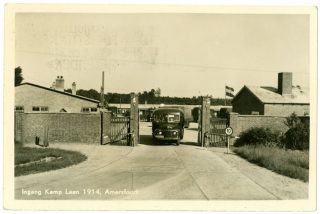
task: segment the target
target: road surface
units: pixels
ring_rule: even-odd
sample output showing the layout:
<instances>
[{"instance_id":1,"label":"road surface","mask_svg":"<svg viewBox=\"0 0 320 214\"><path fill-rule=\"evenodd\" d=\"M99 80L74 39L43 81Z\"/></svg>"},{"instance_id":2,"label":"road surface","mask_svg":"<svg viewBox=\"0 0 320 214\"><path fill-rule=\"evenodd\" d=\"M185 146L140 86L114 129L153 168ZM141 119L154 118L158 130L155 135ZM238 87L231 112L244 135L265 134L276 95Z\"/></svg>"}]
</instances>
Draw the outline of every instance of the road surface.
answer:
<instances>
[{"instance_id":1,"label":"road surface","mask_svg":"<svg viewBox=\"0 0 320 214\"><path fill-rule=\"evenodd\" d=\"M67 199L78 200L110 200L114 199L135 200L160 200L164 199L171 200L189 199L204 200L266 200L283 199L282 195L275 192L261 184L227 162L213 151L196 146L197 131L195 126L185 130L185 138L178 147L174 144L154 145L151 140L151 123L140 123L140 143L137 147L88 145L78 144L57 144L53 147L79 151L87 155L88 160L80 164L63 169L54 171L30 175L15 178L15 199L52 199L63 200ZM308 187L305 183L292 179L300 185ZM290 193L284 185L284 191Z\"/></svg>"}]
</instances>

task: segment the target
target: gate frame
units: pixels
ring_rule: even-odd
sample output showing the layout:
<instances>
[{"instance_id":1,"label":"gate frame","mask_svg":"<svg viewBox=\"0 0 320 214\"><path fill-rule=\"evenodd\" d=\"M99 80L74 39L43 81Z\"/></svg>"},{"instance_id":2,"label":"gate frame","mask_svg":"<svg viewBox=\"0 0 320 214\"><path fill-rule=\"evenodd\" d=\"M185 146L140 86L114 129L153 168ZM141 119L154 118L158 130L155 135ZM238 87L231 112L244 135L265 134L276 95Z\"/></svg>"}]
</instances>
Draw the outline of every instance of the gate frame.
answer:
<instances>
[{"instance_id":1,"label":"gate frame","mask_svg":"<svg viewBox=\"0 0 320 214\"><path fill-rule=\"evenodd\" d=\"M139 132L139 104L138 95L134 93L131 93L130 96L131 99L130 112L129 120L127 130L127 138L126 136L127 142L126 146L131 146L133 147L137 145L138 145L140 139ZM112 117L110 116L105 122L104 115L105 111L107 111L106 109L102 109L100 110L101 120L101 125L100 123L101 130L101 134L100 145L105 145L112 142L110 142L104 143L105 139L104 139L107 135L111 140L111 127L112 121L111 123Z\"/></svg>"},{"instance_id":2,"label":"gate frame","mask_svg":"<svg viewBox=\"0 0 320 214\"><path fill-rule=\"evenodd\" d=\"M212 133L214 129L211 127L215 125L211 123L214 122L215 118L213 118L212 119L210 110L211 102L211 98L207 96L206 97L202 97L202 101L200 111L200 116L198 126L199 126L198 130L198 145L202 147L204 147L208 146L210 138L210 135L225 135L226 138L226 136L223 130L223 133ZM228 127L228 119L218 118L217 122L218 121L222 121L226 120L226 127Z\"/></svg>"},{"instance_id":3,"label":"gate frame","mask_svg":"<svg viewBox=\"0 0 320 214\"><path fill-rule=\"evenodd\" d=\"M200 114L198 138L198 145L199 143L201 147L203 147L205 146L205 142L206 134L210 129L210 112L211 98L207 96L206 97L202 97L202 104L200 110Z\"/></svg>"},{"instance_id":4,"label":"gate frame","mask_svg":"<svg viewBox=\"0 0 320 214\"><path fill-rule=\"evenodd\" d=\"M131 100L130 113L130 133L128 133L130 137L130 146L132 146L133 147L138 145L140 139L139 132L139 99L138 95L132 92L130 95Z\"/></svg>"}]
</instances>

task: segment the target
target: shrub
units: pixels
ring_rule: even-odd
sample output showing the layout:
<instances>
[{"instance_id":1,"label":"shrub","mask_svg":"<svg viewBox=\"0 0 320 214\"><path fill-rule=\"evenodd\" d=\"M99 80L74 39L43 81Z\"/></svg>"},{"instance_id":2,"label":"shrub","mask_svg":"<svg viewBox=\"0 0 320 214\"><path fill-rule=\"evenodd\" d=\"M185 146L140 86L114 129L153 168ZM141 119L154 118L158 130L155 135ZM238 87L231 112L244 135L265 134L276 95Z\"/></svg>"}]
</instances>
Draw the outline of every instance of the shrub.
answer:
<instances>
[{"instance_id":1,"label":"shrub","mask_svg":"<svg viewBox=\"0 0 320 214\"><path fill-rule=\"evenodd\" d=\"M286 149L291 149L295 150L296 149L301 150L305 150L309 149L309 123L307 122L302 122L298 116L294 113L289 117L288 117L285 124L289 127L289 129L284 135L281 140L281 142Z\"/></svg>"},{"instance_id":2,"label":"shrub","mask_svg":"<svg viewBox=\"0 0 320 214\"><path fill-rule=\"evenodd\" d=\"M278 145L279 143L279 134L275 132L272 132L270 129L266 128L262 128L254 127L256 128L251 128L245 131L240 134L239 139L237 139L234 145L235 146L254 145L261 145L273 147Z\"/></svg>"},{"instance_id":3,"label":"shrub","mask_svg":"<svg viewBox=\"0 0 320 214\"><path fill-rule=\"evenodd\" d=\"M304 150L309 149L309 129L307 128L303 125L299 125L295 127L288 130L285 134L284 139L283 137L284 144L286 149L295 149Z\"/></svg>"}]
</instances>

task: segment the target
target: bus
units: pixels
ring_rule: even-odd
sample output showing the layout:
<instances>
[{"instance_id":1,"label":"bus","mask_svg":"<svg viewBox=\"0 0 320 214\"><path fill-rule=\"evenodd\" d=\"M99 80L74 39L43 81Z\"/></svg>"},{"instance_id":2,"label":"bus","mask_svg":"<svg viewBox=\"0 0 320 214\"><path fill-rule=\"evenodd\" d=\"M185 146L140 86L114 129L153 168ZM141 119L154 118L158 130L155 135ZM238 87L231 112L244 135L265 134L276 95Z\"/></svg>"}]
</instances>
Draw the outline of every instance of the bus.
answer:
<instances>
[{"instance_id":1,"label":"bus","mask_svg":"<svg viewBox=\"0 0 320 214\"><path fill-rule=\"evenodd\" d=\"M176 145L179 145L181 140L183 139L184 131L184 114L180 109L174 108L160 108L156 110L155 110L153 114L152 125L152 134L154 143L158 143L160 141L166 141L171 140L176 142Z\"/></svg>"},{"instance_id":2,"label":"bus","mask_svg":"<svg viewBox=\"0 0 320 214\"><path fill-rule=\"evenodd\" d=\"M166 105L164 106L160 106L160 108L169 108L178 109L182 111L184 115L184 126L185 128L189 128L190 123L193 122L194 118L193 120L192 110L193 108L192 106L182 105L176 105L178 106L172 105Z\"/></svg>"}]
</instances>

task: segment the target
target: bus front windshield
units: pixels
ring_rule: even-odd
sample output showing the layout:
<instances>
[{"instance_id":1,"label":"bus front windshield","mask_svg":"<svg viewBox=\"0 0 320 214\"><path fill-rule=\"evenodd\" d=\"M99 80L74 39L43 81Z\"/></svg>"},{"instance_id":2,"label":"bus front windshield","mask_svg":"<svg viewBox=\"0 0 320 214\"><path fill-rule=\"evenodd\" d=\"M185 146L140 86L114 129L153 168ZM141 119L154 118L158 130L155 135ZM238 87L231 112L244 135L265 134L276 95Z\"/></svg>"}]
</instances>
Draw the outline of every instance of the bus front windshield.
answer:
<instances>
[{"instance_id":1,"label":"bus front windshield","mask_svg":"<svg viewBox=\"0 0 320 214\"><path fill-rule=\"evenodd\" d=\"M155 122L172 123L179 123L180 121L180 114L168 113L170 114L155 114L154 116L154 120Z\"/></svg>"}]
</instances>

